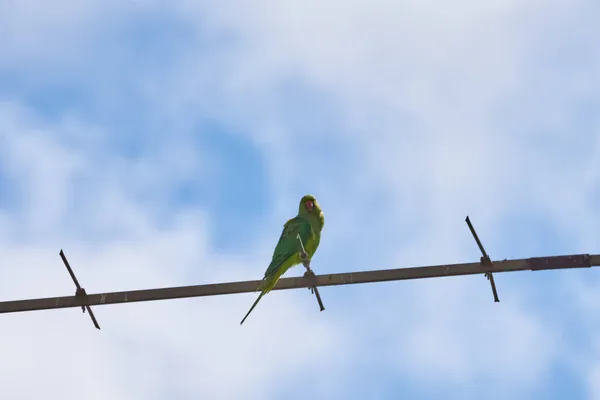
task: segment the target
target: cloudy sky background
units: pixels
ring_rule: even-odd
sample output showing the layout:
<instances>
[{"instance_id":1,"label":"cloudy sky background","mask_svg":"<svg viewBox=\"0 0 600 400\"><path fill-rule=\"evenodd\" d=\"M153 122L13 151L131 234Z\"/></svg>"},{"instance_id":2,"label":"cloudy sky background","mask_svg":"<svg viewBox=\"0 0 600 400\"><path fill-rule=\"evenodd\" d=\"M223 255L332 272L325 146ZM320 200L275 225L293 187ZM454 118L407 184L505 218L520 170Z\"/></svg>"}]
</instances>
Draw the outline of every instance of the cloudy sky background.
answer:
<instances>
[{"instance_id":1,"label":"cloudy sky background","mask_svg":"<svg viewBox=\"0 0 600 400\"><path fill-rule=\"evenodd\" d=\"M300 196L315 193L324 209L326 225L313 268L322 273L476 261L480 254L463 220L469 213L492 259L600 252L600 24L600 3L594 0L453 2L409 1L159 1L57 0L53 2L5 0L0 6L0 297L5 300L71 294L75 289L57 254L62 247L88 293L261 278L284 221L295 214ZM272 292L241 328L238 323L254 300L253 294L98 307L94 310L103 330L98 332L76 308L1 316L0 380L3 396L13 399L61 398L72 399L324 398L600 399L600 272L594 269L497 275L500 304L494 304L488 282L481 276L325 288L321 291L327 311L321 313L307 290Z\"/></svg>"}]
</instances>

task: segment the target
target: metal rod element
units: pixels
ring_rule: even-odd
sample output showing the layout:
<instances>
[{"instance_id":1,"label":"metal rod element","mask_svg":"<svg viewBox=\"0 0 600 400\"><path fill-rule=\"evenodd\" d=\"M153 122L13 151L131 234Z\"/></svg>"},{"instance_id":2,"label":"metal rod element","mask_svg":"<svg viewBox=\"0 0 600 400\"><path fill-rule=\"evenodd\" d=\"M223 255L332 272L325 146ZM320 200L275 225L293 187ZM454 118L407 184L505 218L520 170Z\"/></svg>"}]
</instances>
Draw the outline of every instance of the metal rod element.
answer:
<instances>
[{"instance_id":1,"label":"metal rod element","mask_svg":"<svg viewBox=\"0 0 600 400\"><path fill-rule=\"evenodd\" d=\"M305 250L302 240L299 234L297 234L297 238L299 242L301 247L301 251L300 255L303 265L306 269L305 277L309 277L309 279L314 279L316 276L310 266L310 260L306 251ZM320 311L324 311L325 309L317 287L313 285L308 289L313 293L314 293L317 299L320 309Z\"/></svg>"},{"instance_id":2,"label":"metal rod element","mask_svg":"<svg viewBox=\"0 0 600 400\"><path fill-rule=\"evenodd\" d=\"M577 254L570 255L495 261L494 267L477 263L451 264L405 268L318 275L311 279L307 277L292 277L280 279L273 290L284 290L322 286L331 286L442 277L470 275L477 275L483 272L496 272L534 271L579 268L587 268L600 265L600 255ZM43 298L0 302L0 313L7 313L100 305L116 304L186 298L244 293L254 293L261 280L247 281L139 290L92 294L85 296L74 296Z\"/></svg>"},{"instance_id":3,"label":"metal rod element","mask_svg":"<svg viewBox=\"0 0 600 400\"><path fill-rule=\"evenodd\" d=\"M62 249L61 249L59 254L71 277L76 287L76 297L84 298L88 296L84 288L81 287L67 259ZM88 305L83 305L81 306L83 313L87 310L90 317L95 327L99 330L101 329L90 306Z\"/></svg>"},{"instance_id":4,"label":"metal rod element","mask_svg":"<svg viewBox=\"0 0 600 400\"><path fill-rule=\"evenodd\" d=\"M479 248L482 254L480 261L481 265L485 265L489 267L494 266L489 256L486 252L472 224L468 215L465 220ZM492 272L487 272L484 274L490 282L495 302L499 302L499 300Z\"/></svg>"}]
</instances>

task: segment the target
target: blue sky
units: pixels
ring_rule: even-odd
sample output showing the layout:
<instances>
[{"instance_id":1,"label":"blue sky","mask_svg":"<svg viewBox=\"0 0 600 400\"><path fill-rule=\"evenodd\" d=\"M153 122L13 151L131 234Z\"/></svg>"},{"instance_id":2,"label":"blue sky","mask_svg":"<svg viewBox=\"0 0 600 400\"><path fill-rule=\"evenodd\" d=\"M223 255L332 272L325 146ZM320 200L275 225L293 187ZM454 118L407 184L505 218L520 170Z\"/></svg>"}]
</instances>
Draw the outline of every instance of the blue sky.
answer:
<instances>
[{"instance_id":1,"label":"blue sky","mask_svg":"<svg viewBox=\"0 0 600 400\"><path fill-rule=\"evenodd\" d=\"M469 213L489 253L497 259L600 251L600 183L600 28L596 22L600 7L595 1L460 1L452 3L361 1L299 2L88 1L22 2L9 0L0 4L0 208L0 295L5 300L69 294L74 290L57 253L63 247L88 293L261 278L284 222L295 213L301 195L316 194L327 217L322 243L312 266L321 273L475 261L480 255L463 219ZM251 294L95 308L103 331L95 331L77 309L6 315L0 317L3 390L10 398L85 398L94 399L301 398L600 399L600 271L582 270L497 275L500 304L494 304L488 283L483 276L325 288L321 291L327 310L321 314L307 290L275 292L265 298L241 328L239 322L255 298Z\"/></svg>"}]
</instances>

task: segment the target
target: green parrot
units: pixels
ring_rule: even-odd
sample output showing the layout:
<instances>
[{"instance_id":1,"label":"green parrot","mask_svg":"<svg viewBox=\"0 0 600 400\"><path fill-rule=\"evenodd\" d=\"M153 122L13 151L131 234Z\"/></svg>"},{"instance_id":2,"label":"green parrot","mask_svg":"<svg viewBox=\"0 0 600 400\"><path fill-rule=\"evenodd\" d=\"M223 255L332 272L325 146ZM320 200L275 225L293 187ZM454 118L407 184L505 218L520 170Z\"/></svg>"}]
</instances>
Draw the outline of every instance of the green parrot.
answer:
<instances>
[{"instance_id":1,"label":"green parrot","mask_svg":"<svg viewBox=\"0 0 600 400\"><path fill-rule=\"evenodd\" d=\"M286 222L273 254L271 263L267 269L261 284L257 290L262 290L257 299L239 325L243 324L246 319L264 295L268 293L276 284L279 279L289 268L302 263L300 254L303 246L310 260L316 251L320 243L321 232L324 225L324 215L315 197L311 195L304 195L300 201L298 215ZM302 245L298 239L299 237L302 241Z\"/></svg>"}]
</instances>

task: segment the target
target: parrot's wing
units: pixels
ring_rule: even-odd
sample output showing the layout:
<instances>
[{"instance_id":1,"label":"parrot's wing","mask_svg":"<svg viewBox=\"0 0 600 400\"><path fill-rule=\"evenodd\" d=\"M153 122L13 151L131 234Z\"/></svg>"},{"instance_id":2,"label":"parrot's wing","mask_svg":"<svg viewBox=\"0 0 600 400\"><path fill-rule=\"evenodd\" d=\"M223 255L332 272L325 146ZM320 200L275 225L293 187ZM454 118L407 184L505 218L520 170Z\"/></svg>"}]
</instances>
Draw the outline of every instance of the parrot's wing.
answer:
<instances>
[{"instance_id":1,"label":"parrot's wing","mask_svg":"<svg viewBox=\"0 0 600 400\"><path fill-rule=\"evenodd\" d=\"M287 221L282 232L274 251L272 260L265 273L265 279L276 274L278 268L288 259L296 254L301 252L302 248L298 239L298 235L299 235L305 247L311 235L311 227L309 222L305 219L301 217L296 217Z\"/></svg>"},{"instance_id":2,"label":"parrot's wing","mask_svg":"<svg viewBox=\"0 0 600 400\"><path fill-rule=\"evenodd\" d=\"M302 217L296 217L287 221L274 251L271 263L267 269L261 285L262 291L250 309L240 323L243 324L246 319L250 314L265 294L268 293L285 271L280 271L280 267L289 259L301 251L302 247L298 240L298 235L302 240L304 247L312 233L310 223Z\"/></svg>"}]
</instances>

